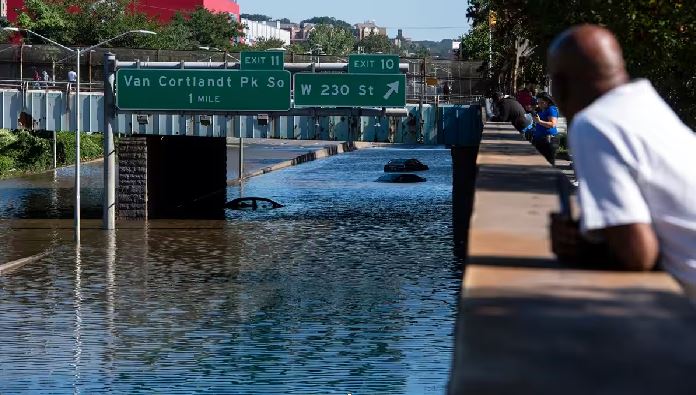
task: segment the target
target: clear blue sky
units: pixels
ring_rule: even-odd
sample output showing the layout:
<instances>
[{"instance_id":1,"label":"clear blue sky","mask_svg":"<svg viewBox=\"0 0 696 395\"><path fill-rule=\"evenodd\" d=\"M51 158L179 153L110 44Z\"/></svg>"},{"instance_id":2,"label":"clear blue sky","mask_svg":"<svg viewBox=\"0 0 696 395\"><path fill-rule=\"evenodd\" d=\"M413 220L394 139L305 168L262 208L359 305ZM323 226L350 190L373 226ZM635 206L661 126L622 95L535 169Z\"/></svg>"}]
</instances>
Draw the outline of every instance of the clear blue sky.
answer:
<instances>
[{"instance_id":1,"label":"clear blue sky","mask_svg":"<svg viewBox=\"0 0 696 395\"><path fill-rule=\"evenodd\" d=\"M295 22L315 16L330 16L347 21L352 24L362 22L366 20L373 20L380 26L385 26L389 28L388 33L390 37L396 36L396 29L403 28L405 36L417 40L428 40L439 41L443 39L455 38L465 33L469 25L466 19L466 9L469 1L458 0L349 0L238 0L242 13L270 15L274 19L287 18Z\"/></svg>"}]
</instances>

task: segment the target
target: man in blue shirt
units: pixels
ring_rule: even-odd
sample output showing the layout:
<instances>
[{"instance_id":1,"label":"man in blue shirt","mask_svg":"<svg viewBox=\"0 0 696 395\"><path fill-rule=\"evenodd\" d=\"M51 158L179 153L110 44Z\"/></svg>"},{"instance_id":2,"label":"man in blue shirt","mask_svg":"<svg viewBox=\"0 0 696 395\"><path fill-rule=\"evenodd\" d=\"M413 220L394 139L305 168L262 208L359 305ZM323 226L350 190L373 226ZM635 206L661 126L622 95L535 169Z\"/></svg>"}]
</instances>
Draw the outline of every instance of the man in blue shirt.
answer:
<instances>
[{"instance_id":1,"label":"man in blue shirt","mask_svg":"<svg viewBox=\"0 0 696 395\"><path fill-rule=\"evenodd\" d=\"M547 93L543 92L537 95L539 109L539 113L533 113L533 117L536 125L532 138L532 143L543 156L553 165L555 165L555 156L559 145L557 136L558 132L557 127L557 121L559 116L559 112L552 98Z\"/></svg>"}]
</instances>

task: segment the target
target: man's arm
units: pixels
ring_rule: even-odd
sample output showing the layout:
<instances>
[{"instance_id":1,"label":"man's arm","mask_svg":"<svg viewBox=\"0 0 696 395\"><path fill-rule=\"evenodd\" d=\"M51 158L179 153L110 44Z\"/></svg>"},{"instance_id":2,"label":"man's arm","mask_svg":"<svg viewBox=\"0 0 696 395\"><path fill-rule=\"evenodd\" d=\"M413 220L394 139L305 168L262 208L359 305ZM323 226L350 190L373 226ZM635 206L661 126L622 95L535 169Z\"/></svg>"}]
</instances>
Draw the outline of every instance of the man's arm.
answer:
<instances>
[{"instance_id":1,"label":"man's arm","mask_svg":"<svg viewBox=\"0 0 696 395\"><path fill-rule=\"evenodd\" d=\"M659 252L659 244L655 233L649 224L636 223L605 228L601 232L614 255L618 258L624 269L628 270L643 271L653 270L657 263Z\"/></svg>"}]
</instances>

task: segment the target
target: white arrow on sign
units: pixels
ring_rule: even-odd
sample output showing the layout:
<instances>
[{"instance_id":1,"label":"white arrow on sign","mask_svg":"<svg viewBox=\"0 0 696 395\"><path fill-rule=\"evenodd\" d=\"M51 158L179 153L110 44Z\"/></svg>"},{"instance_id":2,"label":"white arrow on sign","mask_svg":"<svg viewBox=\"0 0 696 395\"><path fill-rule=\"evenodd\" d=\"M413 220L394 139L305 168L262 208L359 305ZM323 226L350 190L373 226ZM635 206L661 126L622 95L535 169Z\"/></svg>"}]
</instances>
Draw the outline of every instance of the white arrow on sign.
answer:
<instances>
[{"instance_id":1,"label":"white arrow on sign","mask_svg":"<svg viewBox=\"0 0 696 395\"><path fill-rule=\"evenodd\" d=\"M398 81L391 83L387 84L387 87L389 87L389 89L384 96L384 99L387 100L391 97L391 95L395 93L399 93L399 88L400 84L399 81Z\"/></svg>"}]
</instances>

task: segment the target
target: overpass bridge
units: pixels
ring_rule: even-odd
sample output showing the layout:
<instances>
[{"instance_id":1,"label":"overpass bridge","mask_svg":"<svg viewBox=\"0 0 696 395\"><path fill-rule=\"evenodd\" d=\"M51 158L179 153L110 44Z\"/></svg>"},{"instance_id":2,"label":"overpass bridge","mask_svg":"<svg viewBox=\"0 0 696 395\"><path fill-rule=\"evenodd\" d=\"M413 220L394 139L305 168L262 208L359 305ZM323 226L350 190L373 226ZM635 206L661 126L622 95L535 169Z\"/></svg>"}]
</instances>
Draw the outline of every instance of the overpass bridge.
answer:
<instances>
[{"instance_id":1,"label":"overpass bridge","mask_svg":"<svg viewBox=\"0 0 696 395\"><path fill-rule=\"evenodd\" d=\"M450 118L457 119L457 111L468 106L443 103L437 104L422 104L423 124L421 129L418 122L420 113L418 104L406 104L402 113L392 115L377 108L336 111L327 109L307 110L296 110L294 115L269 115L268 121L258 122L258 115L246 114L206 114L120 111L115 120L114 132L120 135L142 135L247 138L307 139L328 140L382 142L435 145L440 144L462 132ZM63 87L63 89L0 89L0 128L13 130L23 128L36 130L63 131L76 130L76 93ZM101 133L104 127L104 92L81 92L80 96L82 132ZM470 102L477 103L480 98L472 95Z\"/></svg>"}]
</instances>

